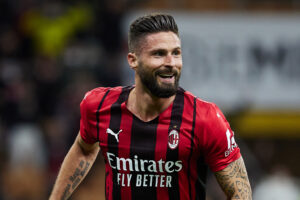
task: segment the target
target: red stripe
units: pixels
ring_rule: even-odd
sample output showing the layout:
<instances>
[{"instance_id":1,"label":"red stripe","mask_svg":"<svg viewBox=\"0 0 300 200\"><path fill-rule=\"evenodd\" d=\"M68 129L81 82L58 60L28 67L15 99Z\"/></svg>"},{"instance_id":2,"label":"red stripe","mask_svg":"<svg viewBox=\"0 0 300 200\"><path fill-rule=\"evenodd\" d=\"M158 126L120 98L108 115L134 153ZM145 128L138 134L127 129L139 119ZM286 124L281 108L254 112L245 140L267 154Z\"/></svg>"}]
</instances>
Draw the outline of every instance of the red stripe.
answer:
<instances>
[{"instance_id":1,"label":"red stripe","mask_svg":"<svg viewBox=\"0 0 300 200\"><path fill-rule=\"evenodd\" d=\"M206 109L200 109L205 106L197 99L196 101L197 111L195 120L194 135L194 149L197 149L199 151L195 152L193 154L191 160L191 166L195 166L193 167L191 167L191 184L192 188L191 192L192 196L192 199L196 199L197 193L196 188L196 184L198 176L197 166L197 162L200 156L202 156L200 151L202 151L203 150L196 147L202 147L201 142L205 141L204 140L203 135L203 129L202 129L204 126L202 122L200 121L200 117L202 117L206 115Z\"/></svg>"},{"instance_id":2,"label":"red stripe","mask_svg":"<svg viewBox=\"0 0 300 200\"><path fill-rule=\"evenodd\" d=\"M188 172L191 169L188 169L189 163L188 165L189 160L188 160L191 149L190 150L191 144L191 135L193 119L193 98L190 96L185 95L183 112L182 117L182 121L179 138L179 147L178 145L179 151L179 160L183 160L183 168L179 173L178 177L179 181L179 188L181 188L180 193L180 199L189 199L189 190L188 184L189 186L189 180L187 176ZM182 189L186 187L186 190Z\"/></svg>"},{"instance_id":3,"label":"red stripe","mask_svg":"<svg viewBox=\"0 0 300 200\"><path fill-rule=\"evenodd\" d=\"M106 154L107 150L107 142L108 134L106 133L106 129L109 128L110 119L111 117L110 113L111 109L111 106L113 102L117 101L118 98L121 92L121 89L116 91L111 91L106 98L103 103L102 107L100 111L99 118L99 137L100 145L102 152ZM105 158L105 155L104 156Z\"/></svg>"},{"instance_id":4,"label":"red stripe","mask_svg":"<svg viewBox=\"0 0 300 200\"><path fill-rule=\"evenodd\" d=\"M108 135L106 132L106 130L109 126L111 116L110 113L112 102L115 102L118 98L121 92L121 88L120 90L115 90L112 92L110 92L104 101L101 108L99 115L99 139L99 143L103 157L104 155L106 165L108 165L108 162L106 158L107 148L107 141ZM106 180L107 180L106 185L106 199L112 199L113 184L114 184L112 180L113 173L111 168L106 166L106 171L107 175Z\"/></svg>"},{"instance_id":5,"label":"red stripe","mask_svg":"<svg viewBox=\"0 0 300 200\"><path fill-rule=\"evenodd\" d=\"M193 150L190 161L190 175L189 179L191 188L190 187L191 193L191 199L196 199L196 192L195 187L198 175L197 166L197 160L199 159L200 153L200 149L196 147L198 147L199 138L197 138L196 133L199 133L200 130L196 129L197 125L197 103L197 99L193 101L196 103L196 105L193 106L196 106L196 113L194 113L196 116L193 116L194 120L195 120L194 129L193 146Z\"/></svg>"},{"instance_id":6,"label":"red stripe","mask_svg":"<svg viewBox=\"0 0 300 200\"><path fill-rule=\"evenodd\" d=\"M168 146L169 134L169 130L172 107L171 105L166 111L161 114L159 118L159 122L157 128L157 136L155 152L155 160L157 161L161 159L166 160L166 155ZM163 188L157 187L157 200L167 200L169 199L168 188ZM165 172L164 175L167 175Z\"/></svg>"},{"instance_id":7,"label":"red stripe","mask_svg":"<svg viewBox=\"0 0 300 200\"><path fill-rule=\"evenodd\" d=\"M130 146L131 138L132 117L132 114L127 110L125 102L121 104L122 115L120 128L123 132L119 134L119 147L118 156L120 157L129 158L130 156L130 148L127 148ZM121 170L120 169L120 173L124 174L124 178L122 175L122 179L121 184L125 183L125 186L121 186L121 195L122 199L131 199L131 187L128 183L127 175L130 174L130 171L125 172Z\"/></svg>"}]
</instances>

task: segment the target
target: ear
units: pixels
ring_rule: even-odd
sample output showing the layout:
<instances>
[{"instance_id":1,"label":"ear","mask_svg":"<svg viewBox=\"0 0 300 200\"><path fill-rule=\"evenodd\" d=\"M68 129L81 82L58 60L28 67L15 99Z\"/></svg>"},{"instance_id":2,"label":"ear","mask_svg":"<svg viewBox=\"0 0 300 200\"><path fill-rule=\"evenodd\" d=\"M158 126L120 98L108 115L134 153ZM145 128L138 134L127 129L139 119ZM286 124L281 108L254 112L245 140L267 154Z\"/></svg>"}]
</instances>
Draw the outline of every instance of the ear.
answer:
<instances>
[{"instance_id":1,"label":"ear","mask_svg":"<svg viewBox=\"0 0 300 200\"><path fill-rule=\"evenodd\" d=\"M127 58L130 68L134 70L137 68L138 64L138 62L137 57L135 53L128 53Z\"/></svg>"}]
</instances>

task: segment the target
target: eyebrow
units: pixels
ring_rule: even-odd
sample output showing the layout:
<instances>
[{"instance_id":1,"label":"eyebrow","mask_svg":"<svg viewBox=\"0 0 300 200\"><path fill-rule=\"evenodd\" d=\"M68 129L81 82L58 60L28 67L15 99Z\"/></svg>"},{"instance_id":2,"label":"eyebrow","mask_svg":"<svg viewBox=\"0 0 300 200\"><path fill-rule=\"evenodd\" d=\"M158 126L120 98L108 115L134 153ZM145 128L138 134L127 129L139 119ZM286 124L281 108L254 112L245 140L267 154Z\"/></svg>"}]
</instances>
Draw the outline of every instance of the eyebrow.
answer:
<instances>
[{"instance_id":1,"label":"eyebrow","mask_svg":"<svg viewBox=\"0 0 300 200\"><path fill-rule=\"evenodd\" d=\"M168 51L164 48L157 48L150 50L151 54L152 52L161 51ZM181 47L178 46L178 47L173 48L172 51L177 50L181 50Z\"/></svg>"}]
</instances>

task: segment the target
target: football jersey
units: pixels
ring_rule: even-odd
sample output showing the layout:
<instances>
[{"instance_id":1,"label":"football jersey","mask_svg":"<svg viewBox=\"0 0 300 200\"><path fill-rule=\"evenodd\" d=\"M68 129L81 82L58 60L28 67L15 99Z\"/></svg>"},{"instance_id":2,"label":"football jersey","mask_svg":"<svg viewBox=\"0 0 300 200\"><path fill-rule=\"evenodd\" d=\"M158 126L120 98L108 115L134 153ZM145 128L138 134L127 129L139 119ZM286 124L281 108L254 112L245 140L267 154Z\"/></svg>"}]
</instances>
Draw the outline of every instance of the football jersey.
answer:
<instances>
[{"instance_id":1,"label":"football jersey","mask_svg":"<svg viewBox=\"0 0 300 200\"><path fill-rule=\"evenodd\" d=\"M102 87L89 91L85 96L80 105L81 111L80 132L81 136L86 143L99 143L105 163L106 178L105 183L106 199L111 200L122 199L169 200L205 199L205 191L207 166L214 172L224 169L227 165L240 157L240 151L234 139L234 134L224 116L216 105L202 100L181 88L178 88L174 101L156 118L148 122L142 121L129 111L126 106L129 94L134 86L107 88Z\"/></svg>"}]
</instances>

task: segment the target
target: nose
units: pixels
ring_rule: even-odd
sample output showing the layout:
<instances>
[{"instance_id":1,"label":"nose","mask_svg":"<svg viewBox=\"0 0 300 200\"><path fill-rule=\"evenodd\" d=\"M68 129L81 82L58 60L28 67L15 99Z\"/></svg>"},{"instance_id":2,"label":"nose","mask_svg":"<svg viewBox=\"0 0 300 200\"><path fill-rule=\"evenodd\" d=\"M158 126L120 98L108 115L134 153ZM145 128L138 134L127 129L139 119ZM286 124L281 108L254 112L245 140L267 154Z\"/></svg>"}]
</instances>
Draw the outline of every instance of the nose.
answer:
<instances>
[{"instance_id":1,"label":"nose","mask_svg":"<svg viewBox=\"0 0 300 200\"><path fill-rule=\"evenodd\" d=\"M175 65L175 57L174 59L173 55L169 54L165 57L165 65L167 66L174 67Z\"/></svg>"}]
</instances>

